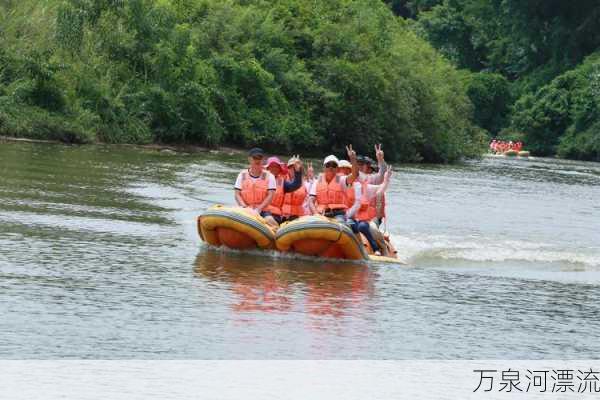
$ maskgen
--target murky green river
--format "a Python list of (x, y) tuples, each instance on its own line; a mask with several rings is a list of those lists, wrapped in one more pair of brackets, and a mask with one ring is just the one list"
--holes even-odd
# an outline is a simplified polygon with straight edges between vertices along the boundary
[(197, 238), (195, 217), (213, 203), (233, 203), (232, 187), (236, 174), (243, 166), (244, 157), (222, 154), (170, 154), (128, 147), (70, 147), (44, 144), (0, 143), (0, 358), (138, 358), (143, 359), (222, 358), (382, 359), (461, 358), (596, 358), (600, 348), (600, 164), (541, 159), (519, 160), (489, 158), (457, 166), (398, 166), (389, 194), (389, 231), (407, 265), (358, 265), (216, 251), (206, 248)]

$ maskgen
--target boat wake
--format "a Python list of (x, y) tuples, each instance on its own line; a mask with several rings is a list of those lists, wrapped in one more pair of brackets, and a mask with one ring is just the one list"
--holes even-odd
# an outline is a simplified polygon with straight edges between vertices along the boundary
[(453, 264), (461, 261), (469, 263), (508, 263), (547, 264), (552, 263), (583, 267), (590, 270), (600, 270), (600, 248), (583, 247), (579, 248), (561, 248), (555, 244), (530, 242), (519, 240), (507, 240), (478, 237), (465, 237), (461, 238), (435, 235), (425, 236), (413, 235), (392, 235), (392, 240), (398, 249), (400, 256), (408, 260), (412, 265), (429, 264), (435, 261), (449, 262)]

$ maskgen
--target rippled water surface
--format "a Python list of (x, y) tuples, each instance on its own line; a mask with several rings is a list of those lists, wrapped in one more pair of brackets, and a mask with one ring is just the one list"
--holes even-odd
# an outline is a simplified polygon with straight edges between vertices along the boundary
[(268, 254), (248, 254), (214, 251), (201, 244), (196, 233), (195, 217), (213, 203), (233, 203), (232, 185), (245, 157), (224, 154), (170, 154), (128, 147), (70, 147), (44, 144), (0, 143), (0, 358), (137, 358), (158, 359), (191, 358), (366, 358), (370, 359), (455, 358), (594, 358), (600, 350), (600, 176), (600, 164), (540, 159), (489, 158), (457, 166), (397, 166), (389, 197), (389, 231), (407, 265), (360, 265), (302, 260)]

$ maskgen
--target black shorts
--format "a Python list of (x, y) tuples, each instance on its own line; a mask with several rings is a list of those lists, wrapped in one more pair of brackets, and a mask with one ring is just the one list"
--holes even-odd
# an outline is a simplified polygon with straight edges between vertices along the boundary
[(279, 216), (278, 215), (279, 219), (276, 219), (279, 224), (283, 224), (281, 223), (292, 221), (300, 217), (296, 216)]
[(340, 215), (344, 215), (344, 217), (346, 213), (345, 210), (341, 209), (337, 209), (333, 210), (329, 209), (324, 212), (324, 216), (329, 218), (333, 218)]

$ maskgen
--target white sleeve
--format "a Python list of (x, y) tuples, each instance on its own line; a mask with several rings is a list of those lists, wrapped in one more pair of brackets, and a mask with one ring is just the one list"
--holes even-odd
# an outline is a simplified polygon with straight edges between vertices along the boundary
[(382, 185), (377, 185), (369, 184), (367, 187), (366, 194), (367, 192), (367, 198), (370, 200), (374, 198), (376, 196), (377, 192), (381, 186)]
[(276, 185), (277, 185), (275, 177), (270, 173), (268, 173), (268, 190), (276, 190)]
[(316, 196), (316, 194), (317, 180), (313, 180), (311, 184), (310, 183), (309, 194), (311, 196)]
[(361, 188), (361, 184), (357, 182), (354, 182), (353, 185), (355, 196), (355, 200), (352, 206), (346, 213), (346, 217), (349, 218), (353, 218), (355, 214), (358, 210), (360, 207), (362, 191)]
[(375, 184), (380, 184), (383, 182), (385, 171), (387, 168), (387, 166), (385, 162), (381, 162), (383, 163), (378, 164), (379, 171), (375, 174), (373, 174), (369, 175), (368, 179), (368, 183)]
[(244, 172), (243, 171), (239, 173), (235, 182), (234, 188), (238, 190), (241, 190), (242, 188), (242, 177)]

